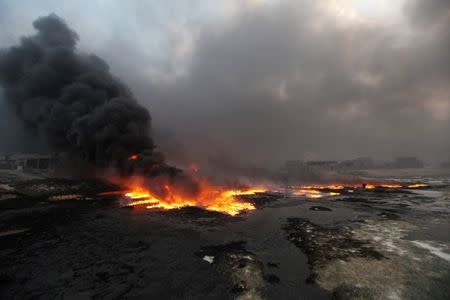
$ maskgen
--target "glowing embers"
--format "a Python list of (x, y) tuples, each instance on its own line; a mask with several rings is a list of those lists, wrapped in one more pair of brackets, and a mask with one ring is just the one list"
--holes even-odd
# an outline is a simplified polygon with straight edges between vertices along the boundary
[(131, 200), (127, 205), (145, 207), (149, 209), (159, 208), (160, 209), (174, 209), (191, 206), (199, 207), (207, 210), (225, 213), (233, 216), (247, 210), (252, 210), (256, 207), (252, 204), (243, 201), (237, 198), (242, 195), (252, 195), (266, 190), (257, 188), (241, 189), (227, 189), (210, 185), (206, 183), (201, 183), (199, 193), (194, 197), (183, 196), (171, 191), (169, 186), (166, 186), (167, 191), (166, 195), (162, 197), (158, 197), (154, 195), (149, 191), (139, 186), (134, 187), (124, 195)]
[(419, 184), (411, 184), (407, 185), (407, 188), (414, 188), (412, 189), (417, 188), (421, 188), (430, 187), (426, 184), (421, 184), (417, 183)]
[(384, 188), (392, 188), (394, 189), (403, 188), (403, 186), (398, 184), (382, 184), (380, 185), (379, 186), (379, 187)]
[(314, 199), (321, 198), (325, 196), (337, 196), (341, 194), (337, 192), (325, 192), (321, 190), (309, 189), (298, 189), (293, 192), (292, 195), (297, 196), (305, 196), (306, 198), (310, 198)]
[(304, 196), (307, 198), (321, 198), (323, 197), (323, 193), (317, 190), (309, 189), (298, 189), (300, 190), (295, 190), (292, 194), (296, 196)]
[(292, 195), (297, 196), (303, 196), (307, 198), (320, 198), (328, 196), (338, 196), (344, 194), (352, 193), (365, 190), (380, 189), (408, 189), (425, 188), (430, 187), (426, 184), (420, 183), (398, 184), (400, 183), (350, 183), (345, 185), (335, 184), (325, 184), (305, 185), (295, 186), (290, 188), (293, 190)]
[(379, 188), (394, 189), (398, 189), (403, 188), (403, 186), (399, 184), (390, 184), (385, 183), (381, 184), (364, 184), (362, 185), (364, 189), (372, 189)]
[(429, 185), (421, 183), (404, 184), (390, 183), (381, 183), (377, 184), (364, 184), (361, 186), (365, 189), (373, 189), (377, 188), (392, 189), (407, 189), (424, 188), (429, 187)]
[(307, 185), (299, 186), (304, 189), (317, 190), (343, 190), (345, 187), (343, 185), (339, 185), (332, 184), (328, 185)]
[(130, 155), (128, 158), (128, 160), (136, 160), (140, 157), (136, 154), (132, 154), (134, 155)]
[(314, 199), (321, 198), (327, 196), (337, 196), (341, 194), (339, 191), (344, 191), (345, 187), (341, 185), (329, 184), (331, 185), (304, 185), (294, 188), (292, 195), (297, 196), (305, 196), (306, 198), (310, 198)]

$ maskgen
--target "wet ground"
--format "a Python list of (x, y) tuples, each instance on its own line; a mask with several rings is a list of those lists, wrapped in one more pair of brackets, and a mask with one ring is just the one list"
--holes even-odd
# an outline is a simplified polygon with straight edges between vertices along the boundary
[(233, 217), (194, 208), (166, 211), (123, 208), (116, 198), (95, 196), (94, 192), (111, 190), (111, 186), (95, 181), (51, 180), (0, 173), (0, 298), (5, 299), (104, 298), (191, 299), (450, 299), (450, 263), (450, 176), (445, 174), (421, 176), (401, 175), (391, 179), (429, 183), (431, 187), (423, 189), (387, 189), (357, 190), (317, 199), (273, 193), (242, 197), (256, 205), (259, 209)]

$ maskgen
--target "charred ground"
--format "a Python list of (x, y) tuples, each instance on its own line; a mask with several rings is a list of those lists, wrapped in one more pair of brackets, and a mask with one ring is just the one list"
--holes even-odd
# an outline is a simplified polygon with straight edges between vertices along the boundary
[(420, 190), (400, 190), (388, 192), (375, 189), (355, 191), (351, 193), (314, 199), (301, 196), (287, 196), (281, 193), (265, 193), (241, 196), (242, 200), (253, 202), (258, 209), (234, 217), (193, 207), (165, 211), (124, 207), (117, 196), (97, 195), (117, 188), (96, 180), (38, 179), (22, 178), (1, 172), (2, 185), (0, 206), (1, 226), (1, 295), (5, 298), (105, 297), (110, 298), (154, 297), (175, 299), (198, 298), (231, 299), (235, 298), (296, 299), (300, 295), (322, 299), (334, 296), (343, 299), (380, 299), (392, 293), (411, 300), (416, 295), (431, 295), (436, 299), (445, 299), (449, 294), (446, 284), (450, 273), (448, 258), (448, 186), (444, 183)]

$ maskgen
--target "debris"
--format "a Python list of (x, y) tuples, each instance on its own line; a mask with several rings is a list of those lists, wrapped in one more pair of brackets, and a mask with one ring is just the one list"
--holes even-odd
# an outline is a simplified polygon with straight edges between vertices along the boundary
[(207, 261), (209, 263), (213, 263), (214, 261), (214, 256), (210, 256), (206, 255), (203, 257), (203, 260)]
[[(228, 277), (234, 285), (233, 291), (239, 294), (236, 299), (262, 299), (262, 293), (266, 285), (266, 282), (263, 270), (263, 264), (257, 260), (254, 254), (245, 249), (246, 241), (237, 241), (222, 245), (220, 245), (203, 247), (196, 255), (203, 258), (202, 259), (211, 263), (218, 272)], [(276, 281), (273, 276), (272, 280)]]

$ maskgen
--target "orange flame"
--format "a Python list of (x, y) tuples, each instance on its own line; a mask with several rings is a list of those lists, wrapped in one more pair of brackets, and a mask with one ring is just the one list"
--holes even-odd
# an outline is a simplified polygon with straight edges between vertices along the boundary
[(311, 189), (305, 188), (307, 189), (300, 189), (293, 192), (293, 195), (300, 196), (304, 196), (308, 198), (322, 198), (323, 196), (321, 192), (317, 190)]
[(134, 160), (138, 159), (138, 155), (136, 154), (132, 154), (134, 155), (131, 155), (127, 158), (130, 160)]
[(426, 184), (411, 184), (406, 187), (408, 188), (415, 188), (428, 187), (428, 185)]
[[(191, 206), (199, 207), (207, 210), (220, 212), (234, 216), (246, 210), (254, 210), (255, 206), (250, 203), (242, 201), (238, 196), (247, 195), (252, 195), (266, 191), (265, 188), (256, 187), (241, 189), (230, 189), (223, 187), (213, 185), (205, 181), (198, 181), (199, 187), (199, 192), (194, 196), (187, 196), (175, 191), (171, 186), (167, 184), (162, 186), (164, 191), (164, 196), (154, 193), (138, 181), (132, 181), (128, 179), (120, 181), (122, 185), (128, 187), (127, 192), (122, 192), (129, 201), (126, 205), (144, 207), (150, 209), (156, 208), (168, 210)], [(427, 187), (428, 185), (420, 183), (414, 183), (402, 185), (394, 183), (353, 183), (342, 185), (338, 184), (320, 185), (306, 185), (294, 187), (293, 195), (314, 199), (321, 198), (327, 196), (339, 196), (343, 192), (353, 193), (360, 189), (391, 188), (416, 188)]]
[(382, 184), (378, 186), (381, 186), (379, 187), (386, 188), (402, 188), (402, 185), (396, 184)]
[(164, 186), (167, 193), (165, 197), (158, 197), (147, 190), (138, 185), (134, 185), (129, 192), (124, 195), (132, 201), (127, 205), (132, 206), (144, 206), (149, 209), (157, 208), (162, 209), (175, 209), (190, 206), (194, 206), (203, 208), (207, 210), (220, 212), (235, 216), (243, 211), (256, 209), (253, 204), (239, 200), (237, 196), (244, 195), (251, 195), (266, 191), (262, 188), (240, 189), (227, 189), (220, 187), (215, 187), (205, 182), (200, 182), (200, 191), (198, 195), (194, 197), (189, 197), (178, 194), (172, 191), (169, 185)]
[(361, 188), (366, 189), (384, 188), (388, 189), (415, 188), (427, 187), (428, 185), (420, 183), (411, 184), (405, 185), (394, 183), (350, 183), (345, 185), (337, 184), (328, 184), (306, 185), (296, 186), (293, 195), (304, 196), (308, 198), (321, 198), (324, 196), (337, 196), (341, 194), (340, 191), (352, 193)]

